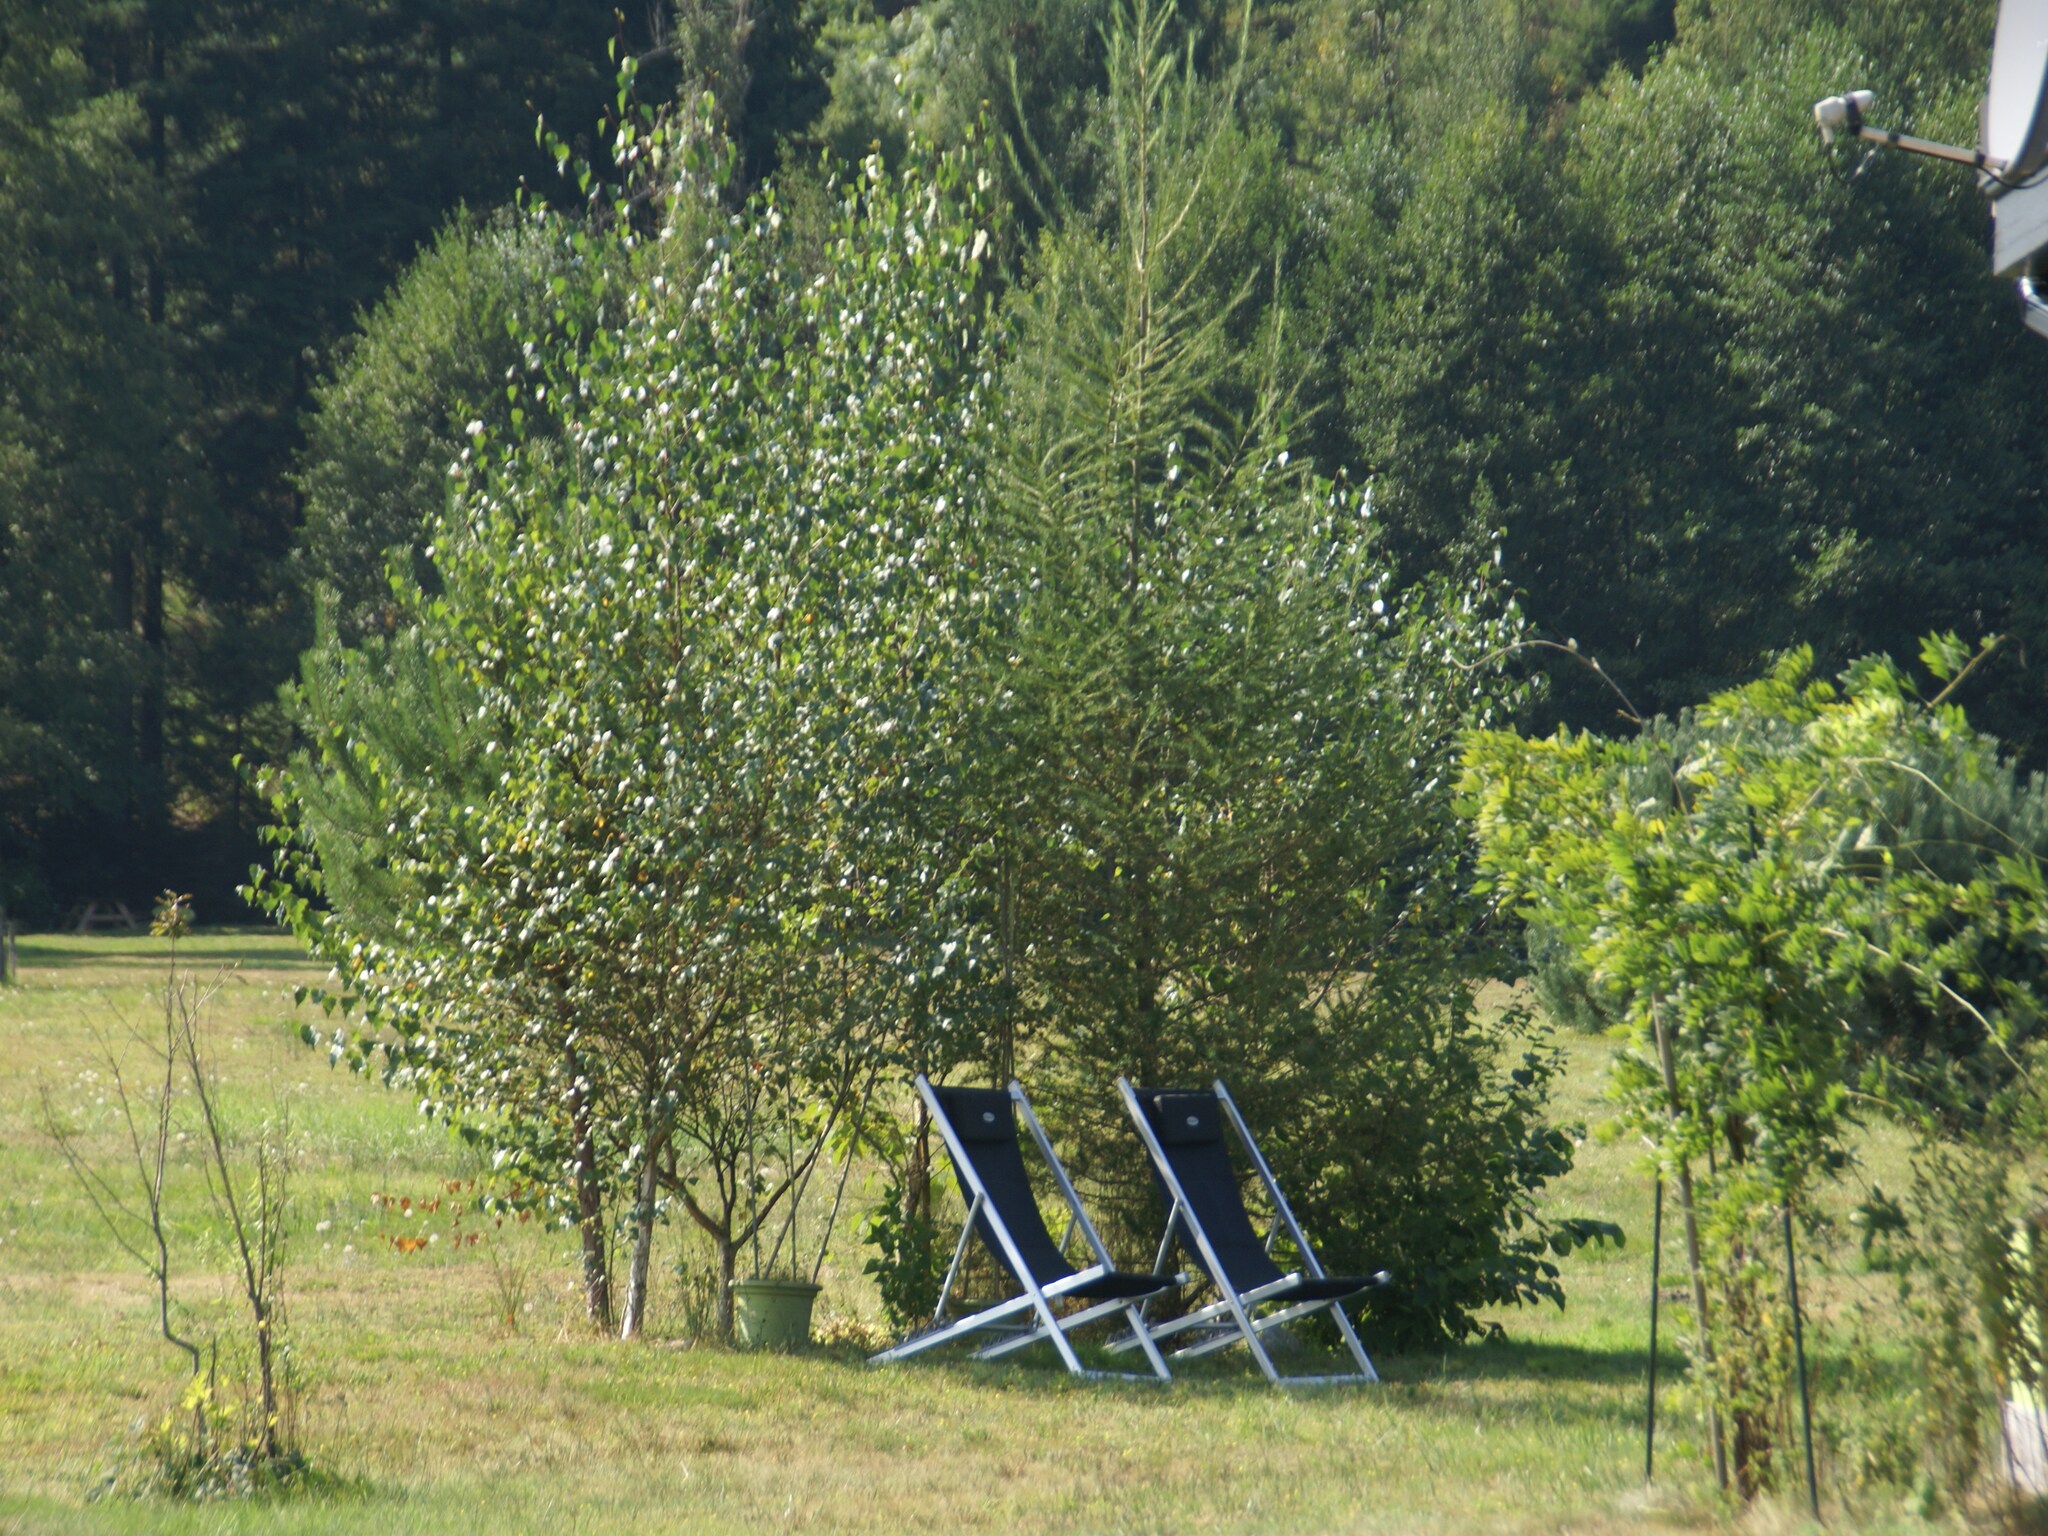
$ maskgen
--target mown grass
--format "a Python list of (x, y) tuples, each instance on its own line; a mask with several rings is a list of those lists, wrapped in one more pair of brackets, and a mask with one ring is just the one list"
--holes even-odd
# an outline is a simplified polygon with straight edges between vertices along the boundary
[[(321, 1494), (250, 1507), (91, 1497), (135, 1457), (139, 1434), (175, 1401), (180, 1361), (156, 1335), (148, 1286), (110, 1243), (38, 1126), (37, 1081), (45, 1081), (103, 1154), (117, 1145), (100, 1044), (149, 1019), (165, 956), (160, 941), (25, 939), (23, 984), (0, 990), (0, 1531), (1011, 1531), (1588, 1531), (1798, 1528), (1794, 1498), (1738, 1516), (1713, 1498), (1676, 1349), (1664, 1352), (1668, 1396), (1655, 1484), (1641, 1477), (1650, 1194), (1634, 1148), (1589, 1139), (1574, 1173), (1547, 1197), (1560, 1209), (1621, 1222), (1629, 1245), (1568, 1261), (1569, 1310), (1505, 1314), (1509, 1340), (1381, 1361), (1384, 1388), (1279, 1394), (1229, 1360), (1172, 1387), (1073, 1383), (1045, 1364), (868, 1369), (854, 1346), (793, 1357), (748, 1357), (682, 1341), (682, 1282), (665, 1271), (649, 1343), (596, 1341), (581, 1325), (568, 1235), (514, 1224), (457, 1248), (446, 1210), (407, 1216), (374, 1197), (428, 1199), (478, 1172), (471, 1153), (381, 1085), (336, 1071), (300, 1043), (291, 988), (318, 978), (286, 943), (261, 935), (219, 934), (186, 942), (194, 969), (234, 966), (214, 1000), (214, 1039), (238, 1135), (288, 1111), (298, 1158), (289, 1317), (306, 1447), (327, 1478)], [(1817, 1251), (1809, 1275), (1828, 1513), (1836, 1528), (1923, 1530), (1897, 1487), (1867, 1480), (1867, 1467), (1897, 1453), (1907, 1366), (1890, 1329), (1893, 1287), (1842, 1249)], [(198, 1330), (232, 1329), (224, 1253), (206, 1251), (196, 1149), (184, 1146), (177, 1167), (185, 1257), (177, 1292)], [(1607, 1043), (1574, 1038), (1558, 1108), (1566, 1118), (1598, 1119)], [(872, 1305), (850, 1240), (827, 1266), (825, 1311), (868, 1318)], [(1865, 1146), (1865, 1175), (1897, 1184), (1902, 1147), (1879, 1134)], [(527, 1287), (511, 1328), (494, 1272)], [(1681, 1288), (1676, 1234), (1666, 1234), (1667, 1294)], [(390, 1238), (426, 1235), (440, 1240), (403, 1253)]]

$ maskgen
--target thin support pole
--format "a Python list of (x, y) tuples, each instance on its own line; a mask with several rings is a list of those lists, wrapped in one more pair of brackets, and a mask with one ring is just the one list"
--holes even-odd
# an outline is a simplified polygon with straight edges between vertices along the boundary
[(1803, 1320), (1798, 1291), (1792, 1217), (1787, 1205), (1781, 1208), (1787, 1269), (1788, 1294), (1792, 1313), (1795, 1359), (1799, 1382), (1806, 1475), (1810, 1509), (1815, 1522), (1820, 1523), (1809, 1382), (1803, 1344)]
[(1653, 1480), (1656, 1416), (1656, 1399), (1658, 1356), (1659, 1290), (1661, 1274), (1661, 1238), (1663, 1203), (1663, 1183), (1660, 1175), (1655, 1184), (1653, 1211), (1652, 1265), (1650, 1289), (1650, 1313), (1648, 1382), (1645, 1441), (1645, 1481)]
[[(1689, 1160), (1681, 1158), (1676, 1171), (1690, 1274), (1695, 1321), (1699, 1333), (1700, 1355), (1711, 1371), (1713, 1359), (1703, 1265), (1701, 1257)], [(1681, 1109), (1673, 1049), (1660, 1010), (1653, 1001), (1651, 1015), (1661, 1068), (1674, 1122), (1680, 1117)], [(1710, 1395), (1707, 1412), (1710, 1446), (1717, 1487), (1725, 1493), (1729, 1486), (1726, 1450), (1720, 1415)]]
[(943, 1319), (953, 1285), (974, 1232), (976, 1218), (979, 1214), (983, 1203), (982, 1195), (977, 1192), (970, 1201), (961, 1235), (944, 1280), (933, 1316), (933, 1326), (938, 1325)]

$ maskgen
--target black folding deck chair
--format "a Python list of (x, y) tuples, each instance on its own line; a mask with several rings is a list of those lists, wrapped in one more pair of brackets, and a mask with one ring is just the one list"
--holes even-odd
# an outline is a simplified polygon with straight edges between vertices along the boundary
[[(1018, 1083), (1005, 1090), (935, 1087), (920, 1073), (914, 1082), (942, 1136), (970, 1207), (929, 1328), (871, 1358), (871, 1364), (895, 1361), (977, 1333), (999, 1330), (1006, 1336), (975, 1351), (975, 1359), (996, 1359), (1044, 1339), (1050, 1341), (1071, 1373), (1087, 1377), (1127, 1375), (1084, 1368), (1067, 1336), (1070, 1330), (1122, 1312), (1158, 1380), (1171, 1379), (1163, 1358), (1145, 1331), (1136, 1303), (1169, 1287), (1170, 1278), (1117, 1271)], [(976, 1233), (1022, 1288), (1022, 1294), (948, 1323), (945, 1314), (970, 1236)], [(1017, 1122), (1020, 1115), (1040, 1150), (1072, 1215), (1068, 1236), (1079, 1230), (1096, 1262), (1076, 1271), (1046, 1229), (1023, 1162)], [(1052, 1304), (1066, 1299), (1094, 1303), (1064, 1316), (1056, 1314)]]
[[(1137, 1089), (1120, 1076), (1117, 1085), (1153, 1163), (1169, 1212), (1155, 1267), (1164, 1275), (1176, 1241), (1220, 1292), (1220, 1299), (1177, 1318), (1146, 1325), (1144, 1342), (1150, 1344), (1199, 1329), (1207, 1335), (1172, 1351), (1172, 1359), (1193, 1358), (1243, 1341), (1268, 1379), (1279, 1386), (1378, 1381), (1377, 1374), (1341, 1303), (1392, 1278), (1384, 1271), (1370, 1277), (1331, 1276), (1324, 1271), (1222, 1081), (1208, 1091)], [(1278, 1373), (1260, 1334), (1323, 1309), (1331, 1314), (1358, 1368), (1350, 1374), (1287, 1377)], [(1256, 1235), (1222, 1132), (1228, 1121), (1271, 1199), (1278, 1220), (1264, 1241)], [(1270, 1255), (1271, 1242), (1284, 1225), (1303, 1267), (1284, 1275)], [(1278, 1305), (1280, 1310), (1257, 1316), (1261, 1308)], [(1115, 1348), (1133, 1347), (1135, 1340), (1120, 1341)]]

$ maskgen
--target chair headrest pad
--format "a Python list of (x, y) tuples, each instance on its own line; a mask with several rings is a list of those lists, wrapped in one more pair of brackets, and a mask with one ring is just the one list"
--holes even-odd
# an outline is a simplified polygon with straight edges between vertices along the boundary
[(1154, 1126), (1162, 1142), (1170, 1146), (1214, 1142), (1221, 1139), (1221, 1107), (1214, 1094), (1206, 1092), (1163, 1092), (1152, 1096)]
[(1007, 1091), (988, 1089), (950, 1088), (938, 1090), (939, 1100), (959, 1137), (966, 1142), (999, 1142), (1015, 1139), (1016, 1131), (1011, 1101)]

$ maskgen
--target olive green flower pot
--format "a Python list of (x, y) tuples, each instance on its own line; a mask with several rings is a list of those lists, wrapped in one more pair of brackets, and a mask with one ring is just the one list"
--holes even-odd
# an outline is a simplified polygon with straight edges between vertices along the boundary
[(741, 1348), (783, 1350), (798, 1349), (809, 1342), (813, 1306), (822, 1287), (811, 1282), (791, 1279), (756, 1279), (733, 1281), (735, 1339)]

